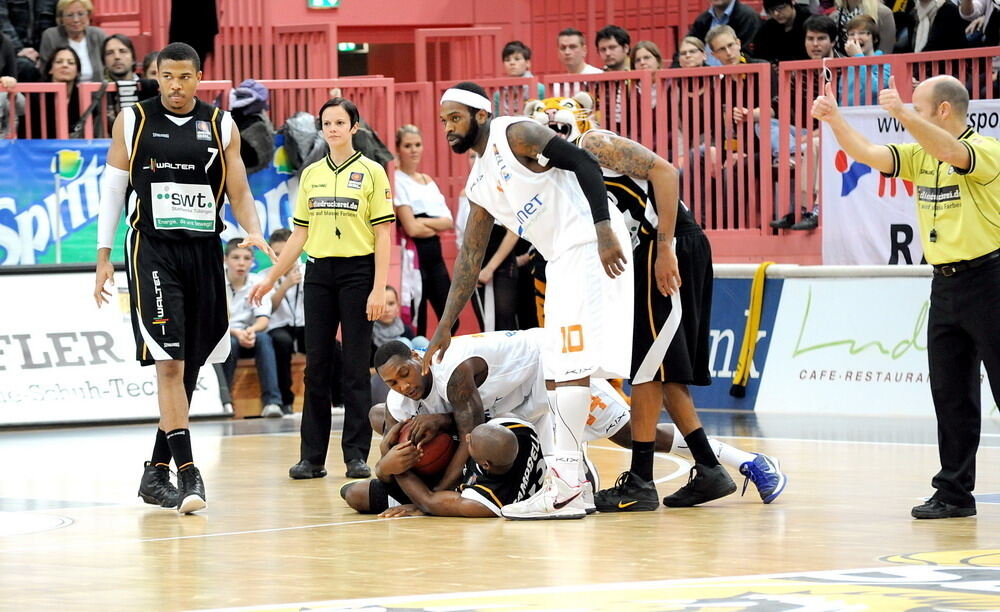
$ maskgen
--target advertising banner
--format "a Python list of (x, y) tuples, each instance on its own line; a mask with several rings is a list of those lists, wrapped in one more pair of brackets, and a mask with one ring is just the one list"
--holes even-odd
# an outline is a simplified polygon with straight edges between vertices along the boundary
[[(824, 264), (863, 265), (899, 265), (924, 263), (916, 216), (913, 185), (908, 181), (886, 178), (871, 167), (851, 159), (839, 145), (825, 122), (822, 126), (821, 154), (823, 209), (822, 255)], [(849, 124), (876, 144), (913, 142), (912, 138), (899, 123), (877, 106), (840, 109)], [(972, 128), (985, 136), (1000, 137), (1000, 100), (972, 100), (969, 109), (969, 122)]]
[[(4, 319), (0, 329), (0, 425), (69, 422), (126, 420), (158, 417), (154, 366), (141, 367), (135, 359), (135, 345), (128, 309), (125, 273), (116, 273), (115, 282), (120, 294), (98, 310), (93, 297), (94, 273), (3, 275), (0, 279), (4, 288)], [(191, 415), (210, 415), (223, 413), (217, 377), (212, 365), (206, 365), (200, 372), (191, 408)]]
[[(927, 350), (927, 323), (931, 278), (824, 278), (820, 279), (785, 279), (777, 313), (777, 325), (770, 340), (767, 363), (760, 385), (755, 410), (759, 412), (842, 414), (881, 416), (934, 416), (928, 377)], [(995, 410), (989, 386), (983, 372), (982, 403), (984, 416)]]
[[(97, 220), (99, 205), (99, 183), (110, 140), (0, 140), (0, 183), (0, 265), (56, 264), (56, 234), (61, 236), (61, 263), (87, 263), (96, 261)], [(288, 182), (294, 179), (285, 161), (282, 136), (278, 136), (274, 161), (270, 167), (255, 173), (249, 177), (264, 235), (280, 227), (289, 227), (293, 208), (289, 193), (294, 194), (297, 186)], [(121, 222), (112, 252), (112, 261), (123, 261), (124, 222)], [(223, 241), (238, 235), (231, 209), (227, 206), (224, 211), (227, 228), (222, 235)], [(60, 184), (57, 215), (56, 181)]]
[(713, 385), (706, 387), (689, 386), (696, 406), (700, 408), (753, 410), (760, 382), (760, 377), (768, 357), (783, 280), (779, 279), (768, 279), (765, 286), (763, 307), (755, 354), (752, 363), (745, 397), (737, 398), (729, 393), (737, 366), (745, 328), (750, 297), (751, 279), (736, 279), (716, 278), (714, 282), (713, 302), (709, 350), (709, 367)]

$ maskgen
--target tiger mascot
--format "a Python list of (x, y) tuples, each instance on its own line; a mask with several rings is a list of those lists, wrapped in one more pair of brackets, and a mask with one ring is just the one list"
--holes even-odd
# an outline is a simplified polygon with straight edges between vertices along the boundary
[(572, 97), (557, 97), (529, 100), (525, 106), (524, 115), (564, 136), (570, 142), (576, 144), (582, 135), (588, 131), (599, 127), (594, 118), (594, 99), (586, 92), (580, 92)]

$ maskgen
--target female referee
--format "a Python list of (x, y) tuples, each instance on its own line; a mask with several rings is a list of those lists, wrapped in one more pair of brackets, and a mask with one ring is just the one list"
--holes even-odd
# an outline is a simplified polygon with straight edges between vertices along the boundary
[(330, 148), (329, 156), (307, 167), (302, 174), (293, 217), (293, 231), (277, 263), (267, 271), (264, 281), (253, 289), (249, 299), (259, 303), (304, 251), (308, 254), (304, 286), (305, 330), (306, 348), (305, 397), (301, 429), (300, 461), (288, 471), (291, 479), (324, 478), (331, 423), (330, 366), (339, 324), (343, 342), (343, 395), (345, 414), (342, 442), (347, 478), (368, 478), (371, 472), (366, 464), (371, 442), (371, 431), (367, 417), (371, 402), (368, 366), (370, 359), (372, 322), (383, 314), (389, 260), (391, 227), (395, 220), (389, 181), (383, 167), (354, 150), (351, 137), (359, 127), (359, 111), (351, 101), (338, 97), (325, 102), (319, 113), (323, 136)]

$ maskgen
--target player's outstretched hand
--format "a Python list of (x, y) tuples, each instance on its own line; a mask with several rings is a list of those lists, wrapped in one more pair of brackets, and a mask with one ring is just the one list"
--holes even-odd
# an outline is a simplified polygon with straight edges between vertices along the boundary
[(427, 348), (422, 361), (422, 374), (427, 374), (431, 365), (435, 362), (433, 360), (436, 354), (439, 362), (441, 360), (449, 347), (452, 338), (449, 327), (439, 323), (438, 326)]
[(263, 298), (273, 289), (275, 281), (272, 279), (270, 274), (264, 274), (261, 282), (253, 286), (250, 291), (247, 298), (248, 302), (254, 306), (259, 306), (262, 302)]
[(270, 259), (272, 263), (277, 263), (277, 257), (271, 246), (266, 241), (261, 234), (248, 234), (238, 246), (242, 248), (248, 248), (251, 246), (255, 246), (266, 254)]
[(422, 516), (426, 514), (414, 504), (406, 504), (387, 509), (378, 515), (379, 518), (395, 518), (411, 516)]
[(835, 93), (834, 93), (832, 84), (828, 81), (824, 87), (824, 93), (815, 99), (812, 108), (812, 116), (818, 120), (828, 122), (835, 118), (839, 111)]
[(602, 221), (594, 225), (597, 233), (599, 255), (605, 271), (609, 277), (614, 278), (623, 273), (627, 262), (626, 257), (619, 242), (610, 225), (610, 221)]
[(682, 283), (676, 255), (670, 245), (665, 245), (658, 249), (654, 272), (657, 286), (662, 295), (667, 296), (672, 295), (679, 290)]
[(881, 107), (893, 117), (897, 117), (900, 112), (904, 109), (903, 103), (898, 91), (895, 86), (895, 76), (890, 76), (887, 89), (882, 89), (879, 93), (879, 103)]
[(391, 448), (395, 445), (398, 440), (399, 434), (405, 422), (398, 422), (389, 429), (388, 431), (384, 432), (382, 440), (380, 444), (380, 455), (385, 456)]
[(431, 440), (441, 431), (443, 426), (453, 419), (448, 415), (424, 414), (418, 414), (412, 418), (413, 423), (410, 433), (409, 438), (413, 443), (422, 448), (422, 444)]
[(422, 455), (422, 451), (411, 441), (408, 440), (400, 444), (393, 446), (381, 459), (378, 464), (383, 475), (396, 475), (407, 471), (413, 467), (420, 459)]
[(103, 303), (109, 303), (109, 299), (112, 294), (106, 286), (109, 284), (114, 287), (114, 266), (109, 262), (97, 262), (94, 297), (99, 309)]

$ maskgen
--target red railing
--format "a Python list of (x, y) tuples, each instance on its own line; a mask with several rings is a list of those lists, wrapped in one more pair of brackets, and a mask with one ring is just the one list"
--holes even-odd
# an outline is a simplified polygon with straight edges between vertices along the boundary
[[(69, 97), (65, 83), (20, 83), (11, 89), (5, 91), (1, 85), (0, 90), (7, 92), (7, 131), (3, 138), (22, 138), (65, 139), (69, 137), (69, 117), (66, 111), (69, 107)], [(18, 94), (23, 95), (23, 100), (18, 100)], [(23, 108), (23, 114), (19, 111)]]
[[(415, 56), (416, 78), (417, 82), (454, 79), (461, 74), (462, 80), (488, 78), (497, 74), (502, 47), (509, 38), (508, 29), (501, 27), (491, 26), (485, 27), (451, 28), (434, 28), (416, 29), (415, 34)], [(428, 44), (431, 48), (428, 53)]]

